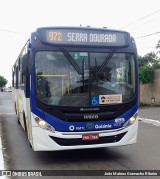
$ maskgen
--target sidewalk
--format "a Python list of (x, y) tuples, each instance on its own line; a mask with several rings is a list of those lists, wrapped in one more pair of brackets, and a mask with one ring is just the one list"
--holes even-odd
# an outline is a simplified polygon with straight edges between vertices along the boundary
[(155, 120), (159, 120), (160, 122), (160, 107), (141, 107), (143, 108), (139, 108), (139, 117), (142, 118), (151, 119)]

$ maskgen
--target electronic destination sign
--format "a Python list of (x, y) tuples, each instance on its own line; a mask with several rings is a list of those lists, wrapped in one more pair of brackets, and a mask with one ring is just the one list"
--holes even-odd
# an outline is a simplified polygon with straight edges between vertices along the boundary
[(126, 32), (109, 30), (93, 29), (89, 29), (91, 28), (86, 29), (74, 28), (76, 29), (68, 28), (51, 28), (47, 29), (43, 28), (42, 31), (43, 41), (47, 42), (48, 43), (54, 44), (73, 45), (78, 45), (97, 46), (120, 46), (124, 46), (128, 45), (128, 40), (129, 34)]

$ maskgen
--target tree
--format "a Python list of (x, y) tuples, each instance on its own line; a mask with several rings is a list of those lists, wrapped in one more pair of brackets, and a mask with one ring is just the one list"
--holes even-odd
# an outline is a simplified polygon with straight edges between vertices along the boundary
[(156, 62), (158, 58), (156, 54), (154, 53), (156, 52), (149, 52), (151, 53), (147, 53), (144, 57), (145, 60), (148, 65), (152, 65)]
[(154, 70), (159, 69), (160, 69), (160, 65), (159, 61), (155, 61), (155, 63), (153, 65), (153, 69), (156, 69)]
[(2, 76), (0, 76), (0, 87), (4, 87), (7, 83), (8, 81)]
[(155, 52), (151, 52), (149, 53), (148, 53), (144, 56), (143, 57), (139, 56), (138, 58), (139, 62), (139, 67), (146, 65), (148, 65), (153, 66), (155, 62), (156, 64), (158, 60), (158, 58)]
[(139, 67), (141, 67), (145, 65), (146, 63), (145, 58), (140, 56), (138, 58)]
[(139, 72), (139, 77), (140, 83), (145, 84), (152, 82), (154, 71), (153, 67), (152, 66), (144, 65), (145, 66), (141, 66)]
[[(157, 46), (156, 44), (156, 49), (160, 49), (160, 41), (159, 39)], [(159, 53), (160, 53), (160, 51), (156, 52)]]
[(154, 70), (159, 69), (160, 69), (160, 66), (158, 57), (156, 53), (155, 52), (151, 52), (149, 53), (148, 53), (144, 56), (143, 57), (139, 56), (138, 61), (139, 59), (139, 74), (140, 82), (143, 84), (150, 83), (152, 81)]
[[(160, 59), (158, 58), (154, 64), (153, 68), (154, 66), (154, 69), (160, 69)], [(156, 46), (156, 50), (157, 48), (159, 50), (156, 55), (160, 54), (160, 49), (159, 51), (160, 47), (160, 40), (159, 40)]]

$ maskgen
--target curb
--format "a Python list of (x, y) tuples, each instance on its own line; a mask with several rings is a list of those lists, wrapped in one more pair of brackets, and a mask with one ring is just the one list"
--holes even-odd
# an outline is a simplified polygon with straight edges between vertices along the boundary
[(2, 150), (2, 146), (1, 137), (0, 138), (0, 170), (4, 170), (4, 162)]
[[(1, 136), (0, 137), (0, 170), (5, 170), (4, 167), (4, 160), (2, 151), (2, 147)], [(0, 177), (2, 179), (7, 179), (9, 177), (1, 176)]]
[[(2, 146), (2, 142), (1, 137), (2, 136), (1, 133), (1, 124), (0, 127), (0, 168), (1, 172), (3, 170), (5, 170), (4, 164), (3, 151), (1, 150), (3, 150)], [(8, 177), (2, 176), (0, 176), (1, 179), (8, 179)]]

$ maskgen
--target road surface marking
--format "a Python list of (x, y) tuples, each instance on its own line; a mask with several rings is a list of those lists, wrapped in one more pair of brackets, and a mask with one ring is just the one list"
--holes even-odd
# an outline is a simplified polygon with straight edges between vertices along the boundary
[(155, 126), (160, 126), (160, 120), (156, 120), (143, 118), (139, 118), (139, 121), (145, 122), (146, 123), (151, 124)]

